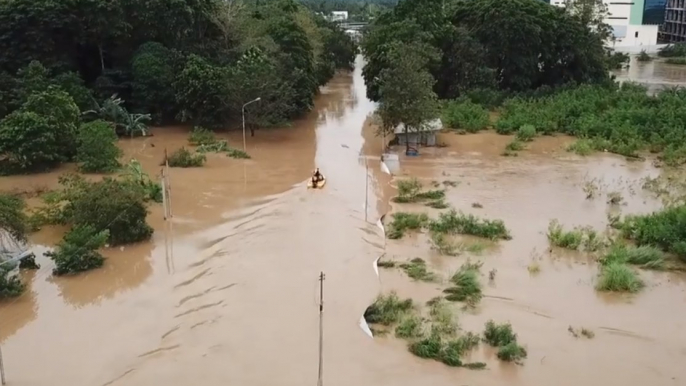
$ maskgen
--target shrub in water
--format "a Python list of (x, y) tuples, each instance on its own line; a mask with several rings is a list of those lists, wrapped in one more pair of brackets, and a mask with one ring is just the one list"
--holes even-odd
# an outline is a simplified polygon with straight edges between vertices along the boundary
[(601, 268), (600, 277), (596, 287), (600, 291), (627, 292), (637, 292), (644, 287), (644, 283), (638, 276), (636, 272), (623, 263), (611, 262)]
[(501, 324), (497, 324), (492, 320), (488, 320), (485, 326), (484, 340), (493, 347), (497, 347), (504, 346), (516, 341), (517, 336), (513, 331), (510, 323)]
[(87, 123), (81, 125), (78, 132), (77, 141), (78, 145), (76, 159), (79, 164), (80, 170), (84, 172), (111, 172), (117, 169), (121, 166), (118, 160), (122, 153), (116, 144), (118, 138), (113, 127), (110, 123), (100, 120)]
[(686, 205), (671, 207), (646, 215), (628, 216), (620, 226), (623, 235), (628, 238), (635, 240), (638, 245), (651, 245), (659, 247), (664, 250), (674, 253), (682, 259), (686, 261), (686, 251), (683, 247), (686, 242)]
[(409, 351), (413, 353), (413, 354), (422, 358), (433, 359), (438, 359), (440, 356), (442, 348), (442, 340), (439, 334), (433, 331), (429, 336), (412, 343), (409, 346)]
[(506, 361), (510, 361), (517, 362), (527, 357), (527, 352), (525, 348), (516, 343), (518, 342), (514, 341), (500, 347), (497, 353), (497, 357), (502, 360)]
[(442, 115), (442, 121), (447, 127), (464, 130), (471, 133), (477, 132), (488, 127), (489, 123), (489, 114), (487, 110), (481, 106), (464, 99), (448, 101), (444, 104)]
[(438, 220), (432, 221), (429, 225), (430, 229), (435, 232), (454, 234), (464, 234), (477, 236), (492, 239), (510, 239), (511, 237), (502, 220), (483, 220), (478, 218), (473, 215), (468, 215), (452, 210), (446, 213), (441, 213)]
[(18, 276), (10, 272), (6, 265), (0, 265), (0, 300), (20, 296), (23, 292), (25, 288), (24, 284), (21, 281)]
[[(516, 134), (516, 139), (519, 141), (525, 142), (529, 142), (533, 140), (536, 135), (536, 129), (533, 125), (525, 124), (527, 125), (522, 125), (518, 130)], [(515, 150), (517, 149), (513, 149), (511, 150)]]
[(45, 254), (49, 257), (56, 263), (52, 273), (56, 275), (72, 274), (100, 267), (104, 264), (104, 257), (96, 251), (105, 245), (109, 236), (109, 230), (97, 231), (92, 225), (84, 225), (76, 227), (66, 234), (55, 250)]
[(395, 330), (396, 337), (405, 339), (414, 338), (420, 336), (422, 332), (422, 321), (420, 317), (416, 315), (405, 315), (400, 321), (398, 325)]
[(205, 163), (206, 159), (205, 154), (193, 154), (189, 151), (183, 147), (173, 153), (169, 156), (168, 161), (170, 167), (180, 167), (184, 168), (193, 167), (200, 167)]
[(386, 296), (381, 295), (376, 299), (374, 303), (365, 310), (364, 317), (368, 323), (386, 325), (390, 325), (399, 321), (402, 316), (413, 307), (412, 299), (400, 300), (395, 292), (393, 292)]
[(481, 264), (464, 263), (460, 268), (451, 278), (450, 280), (453, 286), (446, 289), (443, 292), (447, 294), (446, 299), (452, 301), (458, 301), (465, 302), (470, 306), (474, 306), (482, 299), (482, 288), (479, 279), (479, 272)]
[(428, 221), (428, 217), (425, 213), (420, 214), (403, 212), (393, 213), (393, 220), (389, 225), (388, 238), (393, 239), (398, 239), (402, 237), (407, 230), (420, 230)]
[(603, 264), (618, 263), (626, 263), (643, 267), (641, 268), (654, 269), (664, 269), (665, 259), (663, 252), (655, 247), (649, 246), (632, 247), (620, 244), (614, 244), (601, 261)]
[(426, 266), (426, 262), (420, 258), (415, 258), (408, 263), (404, 263), (399, 266), (406, 272), (409, 277), (415, 280), (427, 281), (428, 282), (436, 280), (436, 275), (428, 270)]
[(196, 126), (191, 132), (188, 139), (189, 143), (196, 146), (207, 145), (211, 145), (217, 142), (214, 132), (202, 127)]

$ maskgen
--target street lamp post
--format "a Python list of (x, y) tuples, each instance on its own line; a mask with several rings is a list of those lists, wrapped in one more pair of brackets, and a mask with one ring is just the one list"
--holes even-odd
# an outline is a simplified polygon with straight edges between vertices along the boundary
[(246, 103), (242, 106), (242, 119), (243, 139), (243, 151), (246, 152), (246, 142), (245, 121), (245, 107), (250, 104), (261, 100), (261, 97), (257, 97), (257, 98)]

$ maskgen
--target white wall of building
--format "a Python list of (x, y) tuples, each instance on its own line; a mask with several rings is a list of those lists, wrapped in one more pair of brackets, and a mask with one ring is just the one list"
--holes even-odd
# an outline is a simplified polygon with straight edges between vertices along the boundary
[(613, 47), (630, 47), (653, 46), (657, 44), (657, 38), (659, 25), (626, 25), (626, 36), (622, 38), (617, 37)]

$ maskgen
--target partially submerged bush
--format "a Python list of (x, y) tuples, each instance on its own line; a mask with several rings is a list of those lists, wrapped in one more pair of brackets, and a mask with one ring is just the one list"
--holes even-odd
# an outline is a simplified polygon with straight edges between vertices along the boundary
[(413, 304), (411, 299), (400, 300), (395, 292), (392, 292), (385, 296), (381, 295), (376, 299), (374, 303), (365, 310), (364, 317), (367, 322), (373, 324), (390, 325), (398, 322), (405, 313), (412, 309)]
[(474, 133), (489, 127), (489, 114), (487, 110), (481, 106), (464, 99), (445, 102), (442, 113), (442, 120), (446, 127), (463, 130), (467, 132)]
[(644, 283), (640, 278), (637, 273), (625, 264), (618, 262), (611, 262), (601, 267), (600, 276), (597, 284), (596, 289), (600, 291), (625, 292), (637, 292), (644, 287)]
[(648, 269), (663, 269), (665, 264), (665, 257), (663, 252), (657, 248), (650, 246), (633, 247), (621, 244), (614, 244), (600, 262), (604, 264), (617, 263), (625, 263), (639, 266)]
[(116, 145), (118, 139), (113, 126), (109, 123), (101, 120), (97, 120), (88, 123), (82, 124), (79, 129), (77, 140), (78, 145), (76, 159), (79, 164), (80, 171), (91, 173), (102, 172), (113, 172), (121, 166), (118, 160), (122, 153)]
[(481, 264), (465, 263), (460, 268), (451, 278), (450, 280), (453, 286), (446, 289), (443, 292), (447, 294), (446, 299), (452, 301), (457, 301), (464, 302), (469, 306), (474, 306), (482, 299), (482, 289), (479, 277)]
[(109, 234), (109, 230), (98, 231), (92, 225), (82, 225), (76, 227), (66, 234), (55, 250), (47, 253), (46, 256), (50, 257), (55, 263), (53, 274), (58, 275), (73, 274), (101, 267), (104, 262), (104, 257), (97, 251), (106, 244)]
[(431, 190), (422, 192), (422, 185), (417, 178), (410, 178), (412, 179), (398, 181), (398, 196), (393, 198), (392, 201), (399, 203), (409, 203), (420, 202), (428, 200), (434, 200), (434, 202), (443, 202), (445, 195), (445, 190)]
[(196, 146), (209, 145), (215, 144), (217, 141), (214, 132), (202, 127), (196, 126), (191, 132), (188, 139), (189, 143)]
[(549, 241), (551, 245), (572, 250), (578, 250), (580, 249), (589, 252), (594, 252), (602, 248), (605, 243), (604, 238), (599, 235), (597, 231), (589, 227), (578, 227), (566, 232), (557, 220), (552, 220), (549, 224), (547, 235)]
[(497, 355), (499, 359), (506, 361), (512, 361), (517, 362), (527, 357), (527, 353), (526, 349), (517, 343), (517, 335), (513, 332), (512, 327), (509, 323), (497, 325), (494, 321), (490, 320), (485, 325), (484, 339), (489, 345), (499, 348)]
[(453, 234), (464, 234), (482, 237), (492, 239), (503, 239), (507, 240), (511, 238), (509, 232), (501, 220), (486, 220), (480, 219), (473, 215), (469, 215), (453, 210), (446, 213), (441, 213), (438, 220), (430, 221), (429, 228), (434, 232)]
[(686, 205), (665, 208), (660, 211), (645, 215), (628, 216), (619, 226), (624, 236), (635, 241), (639, 246), (648, 245), (657, 246), (664, 250), (675, 254), (686, 262)]
[(167, 160), (170, 167), (179, 167), (183, 168), (194, 167), (202, 167), (206, 160), (205, 154), (193, 154), (189, 151), (183, 147), (182, 147), (170, 155)]
[(8, 269), (6, 265), (0, 265), (0, 300), (17, 297), (22, 294), (25, 288), (19, 277)]
[[(536, 135), (536, 129), (533, 125), (525, 124), (527, 125), (522, 125), (518, 130), (515, 136), (516, 140), (524, 142), (529, 142), (533, 140)], [(514, 150), (518, 150), (516, 149), (511, 149)]]
[(423, 259), (419, 258), (413, 258), (410, 262), (401, 264), (400, 266), (411, 279), (429, 282), (436, 280), (436, 275), (427, 269), (426, 263)]
[(9, 236), (18, 241), (23, 241), (26, 239), (27, 225), (27, 218), (24, 213), (25, 203), (20, 197), (6, 194), (0, 194), (0, 232), (6, 232)]
[(392, 214), (393, 220), (389, 225), (388, 238), (393, 239), (401, 239), (407, 230), (420, 230), (428, 221), (428, 217), (425, 213), (419, 214), (413, 213), (400, 212)]
[(396, 326), (395, 333), (396, 337), (406, 339), (413, 338), (421, 336), (422, 332), (422, 320), (418, 315), (406, 315), (401, 318), (400, 323)]

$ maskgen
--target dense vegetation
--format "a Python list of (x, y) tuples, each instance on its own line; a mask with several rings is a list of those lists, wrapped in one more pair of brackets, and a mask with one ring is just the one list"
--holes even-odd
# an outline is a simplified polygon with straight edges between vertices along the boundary
[(295, 1), (281, 0), (259, 4), (213, 0), (155, 0), (142, 3), (129, 0), (14, 1), (0, 2), (0, 125), (0, 171), (4, 173), (35, 171), (51, 168), (62, 162), (78, 160), (84, 171), (107, 171), (116, 167), (116, 153), (110, 148), (96, 161), (83, 151), (77, 156), (79, 145), (109, 142), (101, 124), (82, 127), (82, 123), (98, 119), (108, 122), (118, 135), (146, 135), (149, 122), (187, 121), (212, 127), (221, 127), (240, 118), (243, 103), (261, 97), (260, 102), (246, 107), (246, 123), (253, 134), (256, 128), (285, 121), (311, 108), (318, 88), (332, 77), (337, 68), (351, 68), (357, 47), (345, 33)]

